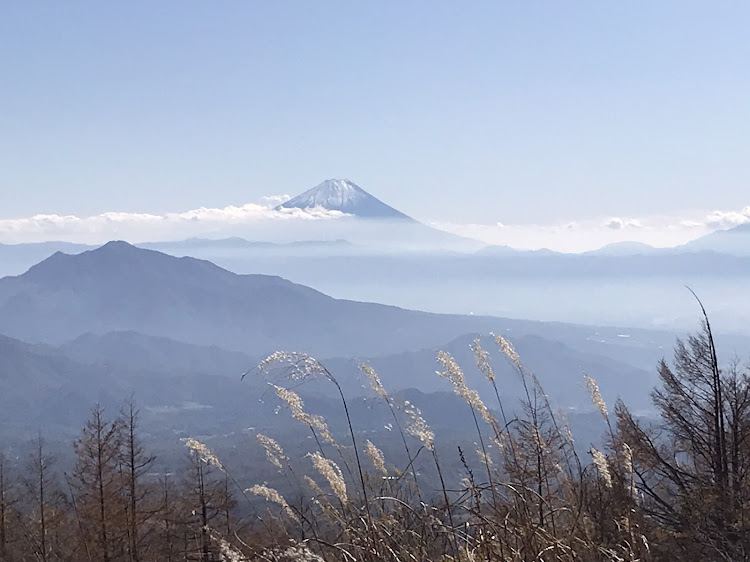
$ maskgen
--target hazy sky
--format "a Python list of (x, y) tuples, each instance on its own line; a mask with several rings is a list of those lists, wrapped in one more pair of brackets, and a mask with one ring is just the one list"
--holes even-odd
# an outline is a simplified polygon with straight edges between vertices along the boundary
[(18, 219), (42, 213), (83, 217), (109, 211), (158, 214), (257, 202), (268, 195), (296, 194), (330, 177), (348, 177), (393, 206), (420, 219), (456, 225), (564, 225), (567, 221), (642, 220), (647, 216), (702, 217), (711, 211), (739, 212), (750, 204), (750, 63), (750, 4), (742, 2), (451, 2), (433, 1), (219, 2), (176, 1), (66, 2), (5, 2), (0, 5), (0, 219)]

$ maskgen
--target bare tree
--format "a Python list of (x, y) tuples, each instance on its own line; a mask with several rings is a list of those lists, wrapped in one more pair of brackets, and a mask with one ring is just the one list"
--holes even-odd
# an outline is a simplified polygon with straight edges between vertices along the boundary
[(125, 507), (122, 476), (119, 469), (120, 457), (120, 426), (118, 422), (107, 422), (101, 405), (96, 405), (80, 436), (74, 443), (74, 449), (77, 456), (76, 468), (72, 478), (77, 497), (78, 509), (85, 523), (85, 532), (89, 533), (95, 538), (88, 543), (95, 545), (95, 556), (105, 562), (110, 562), (115, 554), (125, 550), (122, 543), (125, 534), (123, 518)]
[(121, 415), (122, 441), (122, 453), (126, 483), (126, 491), (128, 502), (127, 518), (130, 560), (134, 562), (141, 562), (141, 530), (143, 525), (153, 514), (153, 510), (143, 509), (142, 505), (146, 499), (149, 491), (142, 483), (142, 477), (156, 458), (146, 454), (137, 436), (139, 411), (136, 407), (132, 396), (126, 403)]
[(700, 556), (706, 559), (748, 560), (750, 553), (750, 523), (747, 516), (750, 457), (750, 381), (735, 363), (723, 370), (719, 367), (712, 330), (706, 315), (701, 331), (676, 344), (673, 367), (662, 361), (659, 366), (660, 386), (652, 392), (653, 402), (660, 414), (660, 422), (647, 428), (633, 416), (621, 402), (617, 407), (618, 423), (622, 439), (633, 448), (638, 486), (644, 497), (642, 508), (665, 528), (685, 551), (685, 556)]
[(13, 485), (8, 472), (8, 464), (4, 454), (0, 451), (0, 560), (4, 561), (9, 559), (9, 554), (10, 530), (9, 521), (14, 502), (11, 496), (11, 492)]

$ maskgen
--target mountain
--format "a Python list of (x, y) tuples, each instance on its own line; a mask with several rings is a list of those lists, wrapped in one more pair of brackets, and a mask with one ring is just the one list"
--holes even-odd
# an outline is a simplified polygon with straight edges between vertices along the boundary
[(490, 331), (498, 326), (497, 319), (463, 316), (437, 315), (376, 304), (334, 299), (315, 290), (274, 276), (262, 275), (236, 275), (209, 262), (186, 257), (178, 258), (154, 251), (137, 248), (124, 242), (110, 242), (103, 247), (72, 256), (58, 252), (20, 276), (0, 279), (0, 332), (27, 341), (59, 344), (87, 333), (134, 331), (200, 345), (213, 345), (254, 355), (270, 353), (278, 349), (293, 349), (325, 356), (343, 355), (354, 356), (396, 352), (430, 346), (472, 331)]
[[(167, 471), (183, 463), (184, 450), (178, 439), (198, 434), (209, 438), (223, 459), (239, 468), (250, 462), (254, 473), (262, 482), (275, 477), (270, 465), (253, 461), (264, 457), (253, 436), (258, 432), (274, 435), (288, 450), (307, 450), (309, 443), (297, 422), (284, 411), (278, 416), (278, 401), (261, 376), (221, 376), (212, 370), (211, 360), (232, 364), (241, 357), (237, 354), (130, 333), (83, 337), (72, 346), (55, 349), (0, 336), (0, 442), (5, 450), (23, 458), (30, 442), (41, 430), (64, 467), (73, 461), (66, 445), (78, 436), (94, 404), (102, 406), (108, 419), (115, 417), (125, 401), (132, 397), (140, 413), (140, 435), (147, 449), (159, 451), (159, 464)], [(410, 368), (426, 369), (424, 375), (441, 382), (433, 373), (436, 367), (434, 352), (419, 352), (415, 360), (377, 362), (392, 395), (416, 404), (442, 442), (458, 439), (470, 446), (476, 435), (469, 408), (449, 389), (432, 393), (412, 388), (397, 391), (411, 375)], [(355, 430), (376, 441), (390, 459), (398, 459), (401, 448), (388, 427), (394, 420), (382, 400), (360, 386), (356, 361), (341, 365), (326, 359), (344, 385)], [(294, 387), (304, 399), (306, 410), (323, 416), (336, 437), (349, 435), (339, 396), (331, 394), (334, 386), (322, 379)], [(460, 351), (471, 338), (458, 341), (457, 355), (465, 365), (470, 383), (478, 382), (471, 368), (473, 359)], [(498, 369), (498, 378), (502, 377), (502, 396), (508, 412), (515, 408), (516, 395), (508, 393), (505, 373)], [(584, 443), (596, 442), (602, 429), (594, 430)], [(578, 373), (569, 373), (568, 386), (574, 388)], [(487, 398), (488, 407), (497, 407), (494, 395)], [(127, 352), (145, 352), (143, 357), (127, 357)], [(112, 346), (119, 342), (129, 348), (121, 352)], [(184, 371), (185, 363), (195, 360), (199, 363)], [(585, 391), (580, 390), (583, 402), (587, 401)], [(98, 348), (101, 342), (106, 349), (103, 354)], [(397, 377), (399, 385), (388, 384)]]
[(179, 257), (189, 256), (212, 261), (216, 259), (238, 257), (248, 258), (274, 256), (281, 258), (287, 258), (299, 256), (322, 256), (356, 254), (361, 250), (358, 246), (346, 240), (341, 239), (323, 240), (301, 240), (282, 243), (266, 241), (253, 241), (238, 237), (216, 239), (192, 238), (186, 240), (176, 241), (141, 243), (135, 245), (140, 248), (155, 250)]
[(729, 254), (740, 256), (750, 256), (750, 223), (745, 223), (729, 229), (716, 231), (680, 246), (678, 250), (691, 252), (708, 251)]
[(584, 255), (615, 256), (650, 255), (658, 253), (669, 253), (670, 249), (660, 249), (641, 242), (624, 241), (608, 244), (596, 250), (584, 252)]
[(496, 257), (500, 258), (509, 257), (518, 257), (522, 258), (529, 257), (545, 257), (564, 256), (565, 254), (551, 250), (547, 248), (543, 248), (532, 250), (518, 250), (506, 245), (491, 245), (474, 252), (475, 256), (486, 257)]
[(49, 241), (51, 242), (12, 244), (0, 244), (0, 277), (16, 274), (25, 271), (32, 265), (48, 257), (58, 251), (74, 254), (92, 249), (96, 246), (90, 246), (65, 242)]
[[(548, 396), (557, 406), (582, 410), (594, 410), (588, 395), (584, 390), (584, 374), (590, 374), (596, 378), (605, 401), (613, 404), (617, 398), (622, 398), (634, 409), (643, 410), (651, 407), (648, 390), (656, 384), (655, 360), (646, 368), (639, 368), (615, 358), (574, 348), (561, 342), (534, 335), (522, 335), (513, 338), (513, 344), (528, 371), (535, 373)], [(494, 391), (484, 375), (477, 368), (471, 344), (481, 334), (468, 334), (434, 348), (372, 358), (366, 360), (378, 373), (384, 386), (391, 391), (399, 391), (413, 386), (423, 392), (452, 391), (450, 384), (434, 373), (440, 367), (436, 360), (438, 350), (448, 351), (453, 356), (464, 371), (467, 384), (476, 389), (488, 404), (496, 402)], [(510, 362), (506, 360), (491, 337), (482, 336), (481, 345), (489, 355), (506, 407), (515, 408), (524, 395), (521, 379)], [(344, 359), (326, 360), (329, 370), (342, 381), (345, 373), (356, 371), (355, 361)], [(617, 351), (600, 346), (598, 352)]]
[(152, 338), (139, 334), (105, 334), (100, 337), (88, 335), (60, 348), (30, 344), (0, 335), (0, 443), (22, 442), (32, 439), (41, 428), (48, 439), (68, 441), (78, 433), (94, 404), (101, 404), (110, 416), (115, 416), (125, 400), (132, 396), (143, 413), (143, 428), (149, 438), (157, 434), (172, 446), (176, 440), (175, 433), (197, 431), (224, 431), (232, 424), (255, 424), (272, 417), (272, 406), (247, 408), (248, 402), (256, 402), (267, 386), (260, 380), (240, 380), (240, 373), (247, 369), (251, 360), (243, 355), (214, 348), (184, 344), (163, 338)]
[(224, 350), (216, 346), (202, 346), (187, 344), (164, 337), (149, 336), (131, 331), (129, 332), (111, 332), (100, 335), (88, 333), (60, 346), (59, 350), (69, 358), (84, 364), (99, 365), (120, 370), (165, 373), (173, 372), (238, 377), (251, 367), (257, 365), (261, 358), (257, 357), (252, 358), (242, 353)]
[[(33, 426), (39, 427), (50, 421), (57, 423), (79, 423), (81, 413), (85, 413), (100, 397), (97, 389), (98, 373), (93, 369), (78, 363), (45, 346), (32, 345), (0, 335), (0, 436), (14, 435), (18, 437), (25, 435), (30, 438), (33, 434)], [(122, 387), (117, 384), (110, 384), (110, 389), (115, 392)]]
[(329, 179), (280, 205), (277, 209), (286, 208), (293, 208), (304, 209), (316, 207), (321, 207), (328, 210), (338, 211), (361, 218), (374, 219), (388, 219), (404, 221), (414, 221), (410, 217), (384, 203), (348, 179)]

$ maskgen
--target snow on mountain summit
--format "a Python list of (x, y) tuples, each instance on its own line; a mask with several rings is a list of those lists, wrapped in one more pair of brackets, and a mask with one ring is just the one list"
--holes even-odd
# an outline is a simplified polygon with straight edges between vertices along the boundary
[(406, 215), (382, 202), (348, 179), (330, 179), (280, 205), (279, 208), (298, 208), (302, 209), (316, 207), (320, 207), (330, 210), (335, 210), (363, 218), (384, 218), (413, 220)]

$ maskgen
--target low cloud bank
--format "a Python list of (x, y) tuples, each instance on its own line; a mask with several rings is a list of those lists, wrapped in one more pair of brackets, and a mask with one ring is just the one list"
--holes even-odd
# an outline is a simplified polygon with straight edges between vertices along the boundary
[(566, 252), (579, 252), (593, 250), (608, 244), (620, 242), (639, 242), (658, 247), (671, 247), (683, 244), (711, 232), (750, 223), (750, 205), (738, 211), (691, 211), (666, 215), (642, 217), (608, 217), (547, 225), (529, 224), (460, 224), (436, 221), (430, 224), (434, 227), (463, 236), (475, 238), (489, 244), (510, 246), (514, 248), (532, 250), (545, 248)]
[(337, 219), (343, 217), (343, 213), (320, 208), (306, 209), (276, 209), (277, 205), (289, 199), (288, 195), (263, 197), (261, 202), (220, 208), (201, 208), (183, 212), (162, 214), (109, 212), (87, 217), (80, 217), (73, 215), (36, 215), (28, 218), (0, 219), (0, 243), (18, 243), (54, 240), (94, 244), (117, 238), (138, 242), (230, 233), (246, 227), (260, 228), (273, 224), (294, 224)]
[[(257, 203), (219, 208), (202, 208), (181, 212), (161, 214), (112, 212), (86, 217), (71, 215), (36, 215), (28, 218), (0, 219), (0, 243), (10, 244), (53, 240), (92, 244), (99, 244), (114, 239), (123, 239), (135, 243), (186, 239), (192, 237), (219, 237), (237, 236), (266, 241), (316, 239), (329, 230), (340, 238), (357, 235), (351, 228), (361, 231), (353, 224), (344, 223), (334, 229), (338, 219), (349, 216), (340, 212), (317, 208), (308, 209), (284, 208), (277, 209), (278, 205), (289, 199), (288, 195), (265, 196)], [(628, 241), (643, 243), (658, 247), (669, 247), (682, 244), (716, 230), (726, 229), (750, 222), (750, 205), (740, 210), (693, 211), (642, 217), (612, 216), (550, 224), (462, 224), (443, 221), (424, 221), (432, 227), (489, 244), (502, 245), (529, 250), (545, 248), (567, 252), (578, 252), (596, 249), (607, 244)]]

